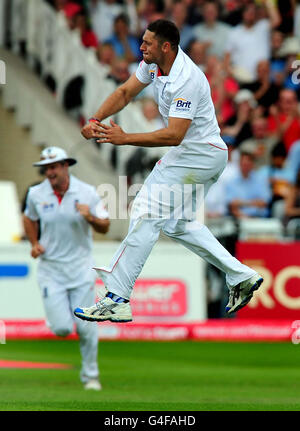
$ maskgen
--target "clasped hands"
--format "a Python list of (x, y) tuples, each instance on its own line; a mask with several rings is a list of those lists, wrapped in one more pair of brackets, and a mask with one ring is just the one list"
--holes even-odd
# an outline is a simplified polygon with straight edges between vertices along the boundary
[(121, 127), (116, 124), (113, 120), (110, 120), (110, 126), (104, 124), (100, 122), (91, 121), (82, 128), (81, 133), (86, 139), (90, 139), (94, 138), (100, 143), (110, 143), (116, 145), (124, 145), (125, 143), (126, 134)]

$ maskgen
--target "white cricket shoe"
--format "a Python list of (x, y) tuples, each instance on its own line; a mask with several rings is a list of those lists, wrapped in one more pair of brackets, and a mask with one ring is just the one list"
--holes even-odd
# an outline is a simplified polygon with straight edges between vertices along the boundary
[(118, 303), (114, 301), (110, 298), (106, 296), (91, 307), (87, 308), (81, 308), (79, 307), (74, 310), (74, 315), (83, 320), (94, 321), (98, 321), (100, 322), (108, 320), (112, 322), (128, 322), (132, 321), (132, 314), (131, 307), (129, 302), (124, 302)]
[(226, 307), (226, 313), (230, 314), (239, 310), (248, 304), (252, 297), (255, 290), (259, 289), (259, 288), (263, 281), (263, 279), (258, 273), (249, 279), (244, 281), (240, 283), (236, 286), (229, 288), (229, 301)]
[(102, 387), (100, 383), (97, 379), (89, 379), (88, 381), (84, 383), (84, 389), (89, 390), (93, 390), (98, 391), (102, 390)]

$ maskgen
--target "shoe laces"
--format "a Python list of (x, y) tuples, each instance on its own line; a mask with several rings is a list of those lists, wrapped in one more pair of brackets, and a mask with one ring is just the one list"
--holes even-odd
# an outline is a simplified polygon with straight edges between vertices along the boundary
[(96, 286), (96, 293), (98, 301), (100, 301), (105, 298), (108, 292), (108, 289), (103, 285), (99, 285), (101, 286)]
[(234, 294), (233, 289), (229, 291), (229, 295), (228, 306), (232, 306), (233, 304)]
[(229, 303), (231, 307), (232, 306), (234, 305), (236, 300), (239, 299), (241, 290), (240, 285), (236, 285), (238, 286), (232, 287), (230, 288), (229, 293), (229, 300), (228, 304)]
[(105, 297), (103, 298), (95, 304), (99, 311), (101, 312), (106, 311), (110, 311), (113, 307), (114, 309), (115, 304), (114, 303), (110, 304), (107, 304), (108, 301), (106, 300), (109, 298)]

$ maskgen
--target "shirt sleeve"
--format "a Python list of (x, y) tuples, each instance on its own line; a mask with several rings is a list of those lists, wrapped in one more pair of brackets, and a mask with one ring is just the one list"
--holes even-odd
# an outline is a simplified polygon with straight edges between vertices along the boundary
[(139, 64), (139, 65), (136, 71), (136, 76), (139, 81), (144, 84), (149, 84), (152, 82), (150, 73), (149, 72), (149, 66), (142, 60)]
[(104, 206), (102, 201), (100, 197), (96, 191), (96, 189), (93, 189), (91, 199), (90, 206), (90, 210), (91, 214), (98, 218), (105, 219), (109, 218), (109, 214), (105, 207)]
[(32, 190), (30, 188), (26, 199), (26, 204), (25, 208), (24, 215), (33, 221), (35, 221), (39, 220), (39, 216), (37, 211), (36, 208), (32, 194)]

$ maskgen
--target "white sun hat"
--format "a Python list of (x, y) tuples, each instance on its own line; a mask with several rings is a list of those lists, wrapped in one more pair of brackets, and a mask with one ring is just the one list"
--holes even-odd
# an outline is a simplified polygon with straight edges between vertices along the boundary
[(40, 155), (40, 161), (38, 162), (33, 163), (33, 166), (42, 166), (58, 162), (65, 161), (71, 166), (77, 163), (77, 160), (73, 158), (68, 157), (67, 153), (61, 148), (53, 146), (54, 147), (48, 147), (42, 150), (41, 154)]
[(238, 91), (234, 98), (234, 102), (238, 104), (239, 104), (247, 100), (252, 108), (256, 108), (257, 106), (257, 102), (255, 98), (253, 93), (250, 90), (246, 89), (242, 89)]
[(300, 54), (300, 43), (297, 37), (287, 37), (284, 41), (281, 47), (278, 52), (278, 55), (283, 57), (291, 55), (296, 55)]
[(250, 83), (254, 82), (255, 78), (248, 70), (241, 66), (235, 65), (233, 65), (232, 68), (232, 72), (233, 76), (239, 83), (244, 84)]

